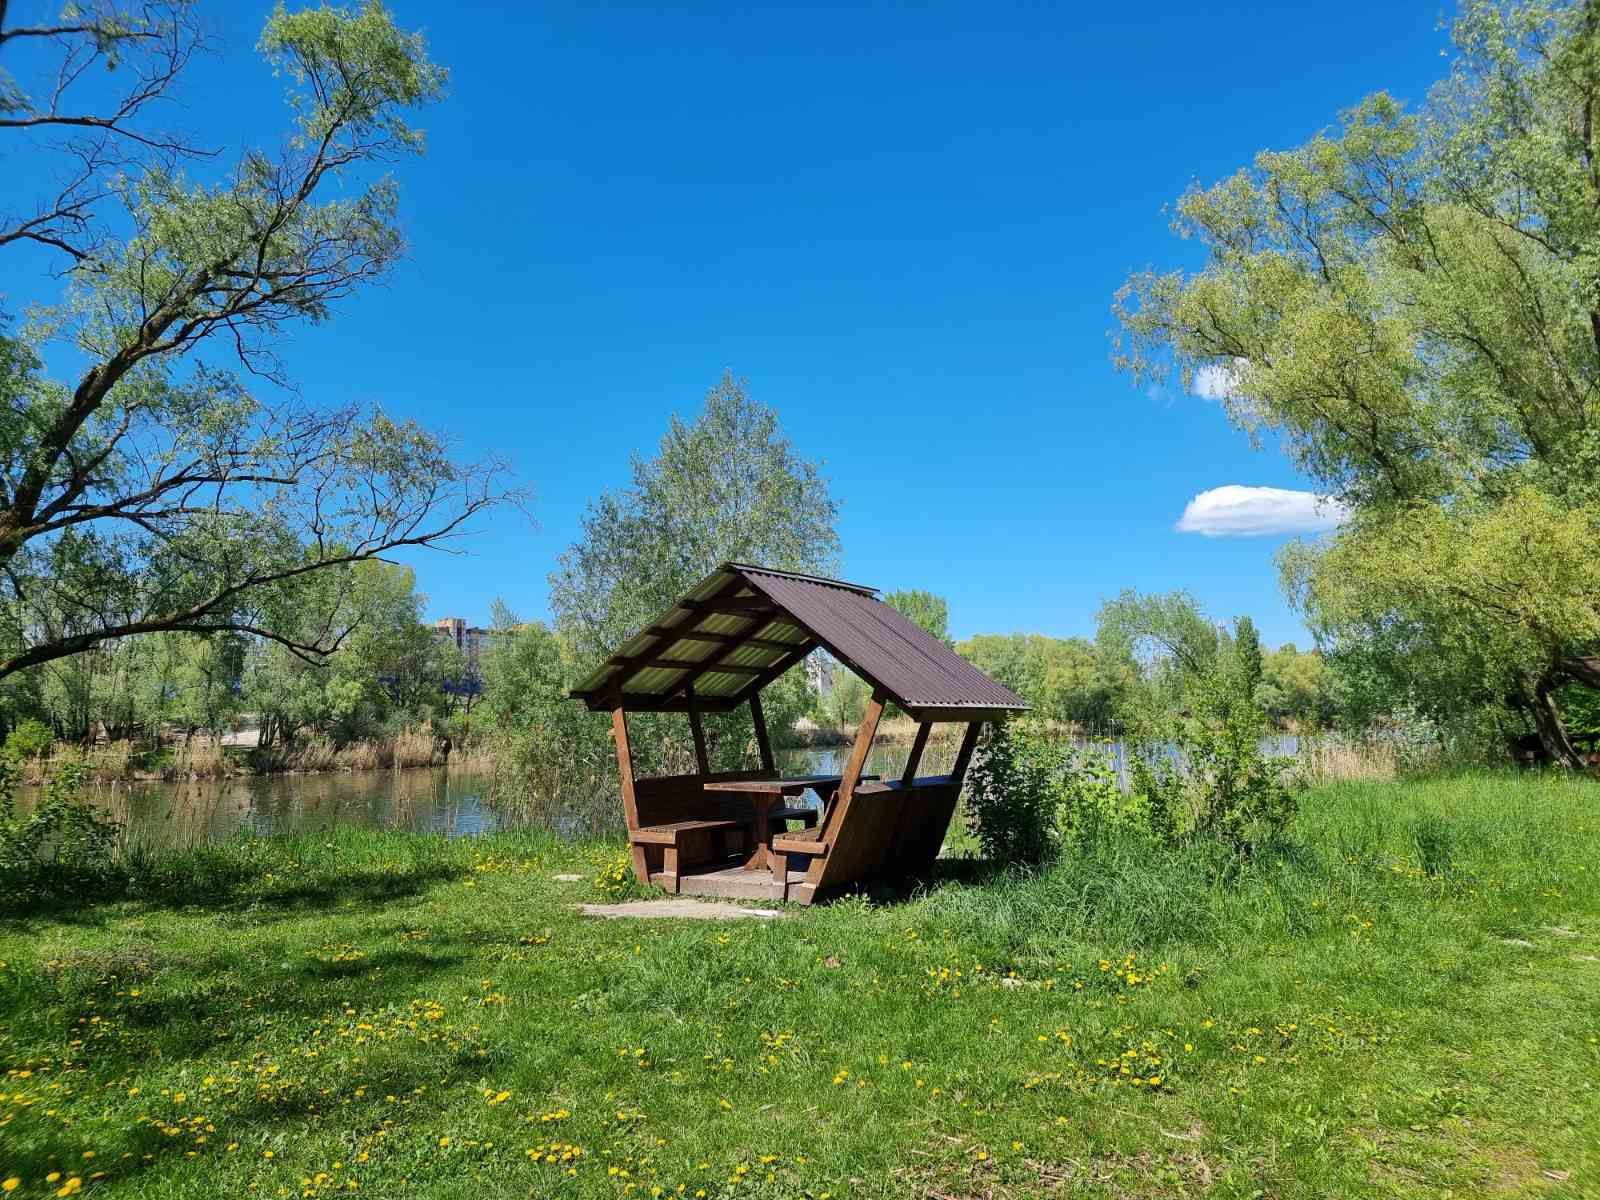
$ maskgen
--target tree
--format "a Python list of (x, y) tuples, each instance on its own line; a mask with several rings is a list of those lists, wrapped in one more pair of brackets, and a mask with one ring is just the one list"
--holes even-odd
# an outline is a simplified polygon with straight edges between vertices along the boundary
[(1269, 718), (1280, 723), (1291, 721), (1313, 728), (1326, 726), (1334, 715), (1328, 692), (1323, 657), (1315, 651), (1300, 652), (1293, 643), (1287, 643), (1262, 657), (1261, 678), (1254, 691), (1257, 702)]
[(1234, 652), (1241, 684), (1248, 695), (1254, 695), (1262, 681), (1264, 669), (1263, 653), (1259, 635), (1252, 619), (1247, 614), (1236, 618), (1234, 625)]
[(883, 598), (885, 602), (946, 646), (953, 646), (948, 629), (948, 604), (945, 598), (924, 589), (890, 591)]
[(1204, 376), (1240, 427), (1277, 434), (1301, 469), (1351, 511), (1349, 520), (1327, 543), (1295, 549), (1285, 561), (1286, 578), (1323, 644), (1331, 649), (1405, 629), (1420, 658), (1447, 657), (1453, 677), (1475, 676), (1479, 694), (1527, 712), (1551, 757), (1574, 767), (1580, 760), (1563, 727), (1556, 694), (1566, 684), (1600, 687), (1600, 561), (1593, 552), (1600, 521), (1600, 260), (1594, 252), (1600, 224), (1600, 2), (1543, 0), (1513, 6), (1470, 0), (1452, 28), (1457, 54), (1451, 73), (1416, 115), (1382, 93), (1343, 114), (1338, 128), (1295, 150), (1260, 153), (1251, 168), (1181, 198), (1174, 228), (1204, 247), (1205, 263), (1196, 273), (1136, 274), (1119, 294), (1120, 363), (1138, 379)]
[[(782, 433), (776, 412), (749, 397), (744, 383), (727, 374), (707, 395), (703, 409), (690, 424), (672, 416), (655, 458), (633, 457), (631, 486), (602, 494), (585, 511), (580, 539), (563, 554), (551, 579), (551, 606), (558, 634), (568, 642), (585, 670), (652, 621), (725, 560), (741, 560), (779, 569), (828, 574), (836, 569), (839, 546), (835, 525), (837, 510), (817, 463), (802, 458)], [(773, 737), (782, 738), (811, 704), (803, 672), (792, 671), (762, 693)], [(661, 722), (646, 718), (633, 742), (645, 760), (671, 736)], [(744, 745), (745, 717), (707, 722), (708, 737), (715, 743)]]
[[(0, 675), (86, 652), (110, 640), (156, 631), (241, 632), (275, 640), (311, 659), (326, 657), (349, 631), (332, 620), (288, 622), (286, 615), (305, 598), (295, 580), (378, 557), (400, 546), (437, 545), (498, 499), (495, 464), (457, 464), (439, 438), (378, 412), (269, 400), (201, 354), (231, 353), (242, 370), (273, 389), (286, 382), (272, 347), (293, 323), (326, 321), (340, 302), (388, 275), (403, 251), (393, 182), (374, 169), (421, 152), (424, 139), (405, 114), (442, 96), (445, 74), (375, 0), (355, 12), (326, 7), (291, 13), (279, 5), (266, 24), (258, 47), (286, 82), (294, 126), (281, 151), (248, 150), (229, 174), (201, 183), (179, 169), (207, 155), (186, 136), (153, 127), (203, 40), (184, 0), (154, 1), (123, 13), (108, 4), (72, 7), (57, 25), (10, 27), (0, 3), (0, 54), (26, 43), (36, 51), (41, 86), (0, 79), (0, 132), (44, 141), (35, 148), (68, 164), (64, 189), (0, 220), (0, 244), (45, 246), (61, 256), (68, 284), (58, 304), (39, 307), (21, 333), (0, 322)], [(90, 67), (113, 66), (126, 87), (101, 109), (73, 107)], [(74, 373), (61, 380), (45, 367), (51, 346)]]
[(956, 651), (977, 667), (1025, 698), (1039, 716), (1062, 722), (1102, 725), (1114, 720), (1132, 668), (1101, 652), (1101, 648), (1082, 638), (1055, 638), (1040, 634), (1017, 634), (1005, 635), (979, 634), (956, 645)]
[(338, 649), (322, 661), (308, 661), (290, 647), (312, 636), (306, 627), (286, 626), (277, 639), (256, 639), (250, 650), (244, 675), (245, 702), (259, 714), (262, 747), (290, 743), (309, 730), (342, 744), (383, 733), (397, 725), (423, 722), (442, 716), (447, 708), (443, 687), (453, 664), (431, 629), (419, 621), (424, 598), (416, 592), (411, 569), (374, 560), (354, 565), (347, 574), (308, 577), (299, 584), (306, 597), (304, 621), (311, 623), (331, 618), (350, 631)]
[(1130, 589), (1102, 605), (1097, 617), (1097, 642), (1109, 657), (1133, 661), (1159, 673), (1169, 673), (1175, 678), (1203, 675), (1213, 669), (1226, 645), (1222, 630), (1205, 616), (1195, 599), (1184, 591), (1144, 596)]

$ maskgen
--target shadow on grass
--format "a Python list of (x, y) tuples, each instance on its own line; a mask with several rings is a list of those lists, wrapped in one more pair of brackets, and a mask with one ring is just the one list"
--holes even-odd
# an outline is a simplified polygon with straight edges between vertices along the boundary
[(864, 897), (872, 906), (888, 906), (914, 902), (949, 887), (978, 887), (1015, 877), (1015, 872), (988, 861), (974, 858), (938, 859), (929, 871), (921, 875), (892, 877), (863, 883), (823, 898), (824, 902), (848, 895)]
[(421, 895), (436, 886), (462, 878), (470, 872), (463, 866), (439, 862), (410, 864), (402, 868), (368, 869), (352, 868), (264, 886), (261, 872), (247, 865), (199, 871), (188, 875), (169, 870), (153, 875), (133, 878), (126, 892), (115, 895), (55, 897), (33, 904), (25, 910), (0, 911), (0, 927), (23, 934), (37, 931), (43, 924), (62, 924), (91, 928), (102, 928), (110, 919), (135, 913), (165, 911), (248, 912), (253, 922), (278, 920), (345, 905), (374, 907)]

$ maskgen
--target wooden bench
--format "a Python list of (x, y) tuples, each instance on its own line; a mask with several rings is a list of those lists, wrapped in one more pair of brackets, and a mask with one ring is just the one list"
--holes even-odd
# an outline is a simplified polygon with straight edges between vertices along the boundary
[(729, 833), (737, 835), (741, 852), (748, 853), (755, 840), (751, 817), (730, 810), (705, 794), (707, 780), (733, 781), (768, 778), (767, 772), (728, 772), (709, 775), (698, 774), (630, 780), (624, 803), (636, 874), (642, 881), (656, 881), (673, 893), (680, 892), (679, 878), (683, 868), (720, 863), (730, 858)]
[(670, 877), (671, 891), (679, 891), (681, 853), (688, 842), (701, 842), (701, 835), (709, 835), (709, 856), (712, 860), (727, 858), (726, 833), (731, 830), (741, 830), (745, 828), (744, 822), (731, 819), (685, 819), (656, 825), (642, 826), (631, 833), (630, 841), (637, 846), (660, 846), (662, 850), (662, 873)]

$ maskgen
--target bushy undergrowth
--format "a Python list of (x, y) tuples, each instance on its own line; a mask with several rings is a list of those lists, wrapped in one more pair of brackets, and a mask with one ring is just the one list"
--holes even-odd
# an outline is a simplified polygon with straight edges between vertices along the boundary
[(1043, 721), (1020, 721), (991, 727), (970, 774), (965, 809), (969, 829), (988, 861), (1003, 867), (1033, 867), (1051, 861), (1068, 848), (1091, 848), (1108, 841), (1175, 847), (1200, 842), (1222, 847), (1242, 859), (1284, 842), (1303, 786), (1292, 761), (1263, 753), (1264, 720), (1254, 705), (1239, 702), (1220, 689), (1196, 696), (1192, 710), (1173, 719), (1162, 735), (1134, 743), (1129, 761), (1129, 788), (1124, 792), (1110, 756), (1072, 742)]
[(1167, 844), (1197, 839), (1219, 841), (1244, 858), (1263, 847), (1282, 843), (1295, 812), (1301, 783), (1294, 775), (1295, 761), (1265, 754), (1261, 743), (1269, 728), (1260, 709), (1221, 672), (1197, 680), (1189, 692), (1189, 709), (1177, 715), (1161, 737), (1146, 737), (1135, 749), (1130, 765), (1131, 791), (1143, 801), (1151, 834)]
[(120, 890), (128, 875), (116, 852), (121, 828), (82, 799), (81, 792), (87, 771), (80, 763), (63, 764), (45, 784), (37, 803), (27, 814), (19, 814), (14, 797), (15, 767), (9, 762), (0, 762), (0, 908), (24, 908), (46, 902), (102, 896)]

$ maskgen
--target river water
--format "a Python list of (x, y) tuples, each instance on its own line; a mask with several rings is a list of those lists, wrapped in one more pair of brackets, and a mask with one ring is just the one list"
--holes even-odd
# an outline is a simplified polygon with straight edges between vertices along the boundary
[[(456, 837), (490, 832), (516, 822), (515, 809), (493, 804), (489, 777), (483, 773), (437, 768), (305, 775), (279, 775), (220, 780), (99, 783), (88, 788), (88, 798), (122, 824), (128, 843), (156, 847), (181, 847), (240, 836), (323, 831), (338, 826), (402, 829)], [(790, 750), (779, 754), (779, 767), (785, 774), (840, 773), (849, 750), (845, 747)], [(906, 742), (881, 742), (872, 747), (866, 772), (893, 779), (900, 775), (910, 748)], [(926, 749), (920, 774), (937, 774), (950, 770), (957, 746), (954, 738), (932, 740)], [(1272, 753), (1294, 753), (1293, 738), (1273, 738)], [(1120, 774), (1124, 765), (1119, 744), (1108, 747)]]

